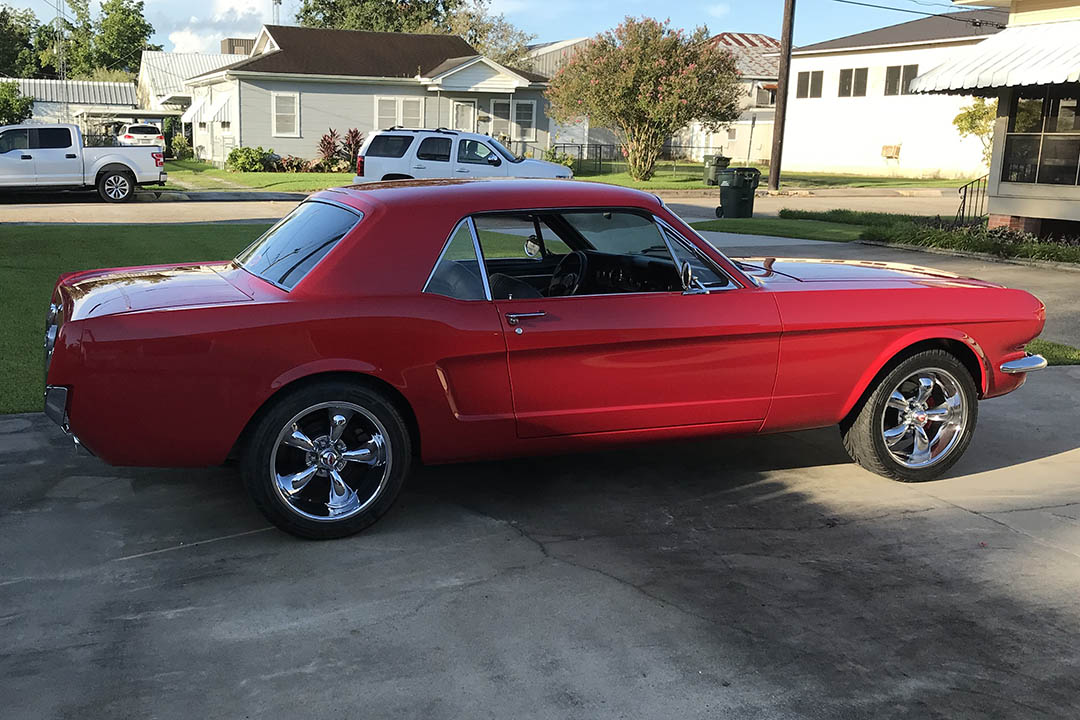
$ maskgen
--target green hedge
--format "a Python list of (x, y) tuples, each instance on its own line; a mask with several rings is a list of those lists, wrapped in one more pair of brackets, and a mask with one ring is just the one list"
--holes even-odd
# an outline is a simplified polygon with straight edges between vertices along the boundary
[(894, 224), (873, 226), (866, 229), (861, 236), (862, 240), (985, 253), (999, 257), (1080, 263), (1080, 240), (1074, 239), (1042, 240), (1033, 235), (1001, 228), (989, 230), (982, 226), (968, 227), (953, 229), (921, 225), (911, 222), (900, 222)]
[(858, 211), (843, 209), (836, 209), (825, 211), (813, 211), (784, 208), (779, 211), (779, 217), (786, 219), (813, 220), (864, 226), (887, 225), (899, 222), (929, 222), (937, 219), (930, 216), (923, 216), (867, 211)]

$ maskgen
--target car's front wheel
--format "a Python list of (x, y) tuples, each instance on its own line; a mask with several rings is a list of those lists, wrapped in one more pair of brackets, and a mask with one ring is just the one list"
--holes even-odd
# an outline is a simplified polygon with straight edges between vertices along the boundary
[(362, 384), (328, 382), (311, 385), (283, 396), (266, 412), (253, 429), (243, 457), (244, 481), (257, 507), (279, 528), (297, 536), (319, 539), (343, 537), (364, 530), (387, 512), (399, 493), (412, 463), (412, 447), (408, 428), (399, 410), (385, 394)]
[(930, 480), (942, 475), (958, 461), (970, 443), (977, 422), (978, 400), (976, 385), (969, 371), (955, 356), (943, 350), (931, 350), (918, 353), (899, 363), (876, 385), (850, 418), (841, 424), (844, 446), (854, 461), (870, 471), (899, 481), (914, 482)]

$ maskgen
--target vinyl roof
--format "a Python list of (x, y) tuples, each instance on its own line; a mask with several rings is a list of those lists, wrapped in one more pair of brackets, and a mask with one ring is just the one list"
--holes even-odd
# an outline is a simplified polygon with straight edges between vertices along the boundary
[(1080, 20), (1011, 27), (971, 47), (965, 48), (952, 55), (948, 61), (916, 77), (911, 84), (911, 91), (926, 93), (944, 93), (1017, 86), (1074, 83), (1080, 81), (1080, 46), (1076, 39), (1080, 34)]
[(18, 78), (14, 81), (18, 84), (20, 95), (31, 96), (38, 102), (67, 102), (75, 104), (100, 105), (115, 105), (135, 107), (137, 103), (135, 85), (130, 82), (111, 82), (45, 79), (24, 79)]
[(941, 40), (952, 40), (997, 34), (1008, 21), (1008, 11), (999, 9), (985, 9), (948, 13), (914, 20), (797, 48), (792, 53), (797, 54), (878, 46), (903, 44)]

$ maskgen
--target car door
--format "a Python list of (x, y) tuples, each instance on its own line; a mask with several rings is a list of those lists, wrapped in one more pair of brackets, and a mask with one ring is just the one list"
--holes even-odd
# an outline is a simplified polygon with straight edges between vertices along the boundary
[(29, 130), (24, 128), (14, 128), (0, 132), (0, 186), (10, 187), (33, 186), (36, 182), (36, 174), (34, 158), (29, 146)]
[(455, 176), (462, 177), (482, 177), (507, 176), (507, 163), (486, 143), (479, 140), (467, 138), (460, 138), (457, 143), (457, 150), (455, 158), (454, 169)]
[[(780, 319), (774, 300), (761, 288), (741, 285), (712, 263), (692, 242), (659, 225), (641, 213), (613, 210), (607, 212), (563, 213), (570, 226), (611, 224), (610, 232), (584, 233), (598, 242), (603, 234), (617, 241), (622, 233), (626, 251), (648, 250), (627, 256), (634, 262), (666, 263), (678, 279), (673, 251), (690, 260), (697, 285), (689, 292), (671, 289), (608, 292), (558, 297), (523, 297), (495, 300), (504, 329), (518, 436), (527, 438), (728, 423), (746, 430), (766, 417), (778, 362)], [(606, 248), (605, 257), (618, 256), (618, 242)], [(565, 237), (567, 243), (574, 246), (581, 238)]]
[(37, 179), (37, 184), (64, 186), (82, 184), (82, 162), (75, 147), (71, 129), (64, 127), (41, 127), (31, 130), (30, 145), (34, 160)]
[(448, 178), (453, 176), (451, 162), (452, 137), (430, 136), (422, 139), (417, 148), (411, 166), (411, 175), (416, 178)]

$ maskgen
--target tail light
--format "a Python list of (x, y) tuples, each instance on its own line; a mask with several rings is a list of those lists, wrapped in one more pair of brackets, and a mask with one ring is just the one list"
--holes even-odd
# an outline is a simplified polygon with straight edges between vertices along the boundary
[(134, 139), (134, 136), (130, 134), (126, 134), (122, 137), (125, 139), (129, 139), (128, 140)]
[(356, 165), (356, 175), (360, 177), (364, 177), (365, 160), (364, 156), (358, 154)]
[(152, 156), (155, 162), (156, 167), (163, 167), (164, 162), (163, 161), (163, 152), (153, 152)]
[(156, 138), (158, 140), (164, 140), (163, 135), (157, 135)]

